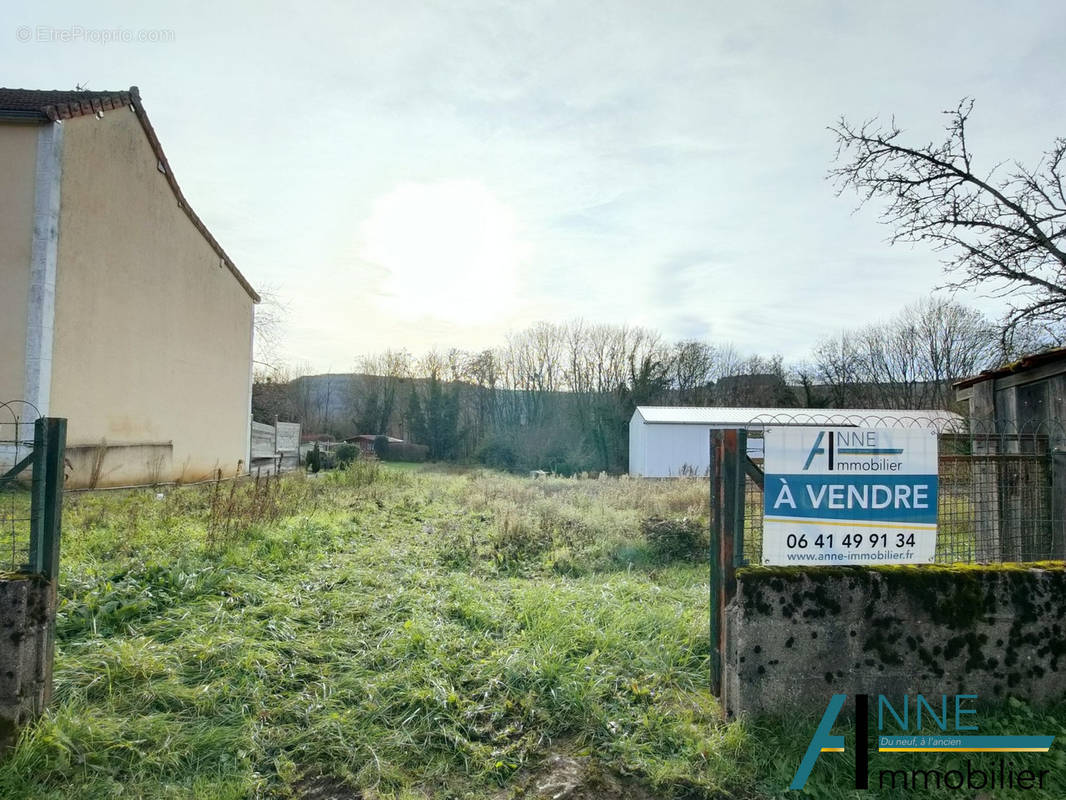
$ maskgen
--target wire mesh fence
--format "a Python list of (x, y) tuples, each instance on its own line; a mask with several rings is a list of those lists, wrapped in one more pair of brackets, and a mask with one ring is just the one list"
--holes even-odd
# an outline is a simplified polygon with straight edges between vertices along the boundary
[(0, 527), (0, 572), (25, 572), (30, 564), (31, 534), (31, 509), (30, 472), (26, 470), (18, 473), (13, 470), (33, 454), (35, 423), (38, 416), (35, 408), (30, 404), (18, 402), (0, 403), (0, 477)]
[[(929, 413), (921, 417), (873, 415), (842, 421), (830, 416), (818, 420), (809, 416), (757, 418), (747, 428), (749, 458), (760, 470), (763, 465), (763, 430), (779, 425), (812, 425), (887, 428), (912, 427), (932, 428), (938, 431), (939, 485), (935, 563), (1003, 563), (1066, 559), (1066, 431), (1059, 425), (1046, 423), (1018, 431), (996, 432), (988, 425), (955, 415)], [(749, 563), (760, 564), (762, 555), (764, 497), (760, 484), (749, 475), (745, 479), (743, 558)]]

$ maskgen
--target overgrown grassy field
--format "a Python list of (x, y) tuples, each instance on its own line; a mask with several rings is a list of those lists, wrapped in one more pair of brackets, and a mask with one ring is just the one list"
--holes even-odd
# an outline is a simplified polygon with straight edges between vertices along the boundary
[[(707, 486), (704, 481), (530, 480), (486, 472), (412, 471), (359, 463), (348, 470), (261, 484), (69, 495), (65, 509), (54, 704), (0, 767), (0, 798), (250, 798), (774, 797), (783, 795), (823, 708), (812, 708), (812, 720), (721, 722), (716, 701), (708, 692), (708, 568), (689, 542), (648, 539), (640, 526), (649, 517), (696, 520), (691, 531), (705, 527)], [(1015, 706), (999, 711), (986, 732), (1059, 733), (1065, 715)], [(812, 774), (809, 796), (850, 797), (851, 756), (826, 755)], [(1050, 797), (1062, 797), (1062, 758), (1055, 753), (1039, 762), (1056, 776)]]

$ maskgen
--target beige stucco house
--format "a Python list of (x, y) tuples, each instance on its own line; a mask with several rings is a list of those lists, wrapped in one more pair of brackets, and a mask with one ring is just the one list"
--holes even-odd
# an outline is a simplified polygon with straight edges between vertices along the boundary
[(229, 474), (249, 461), (253, 309), (259, 297), (184, 198), (143, 107), (136, 86), (126, 92), (73, 92), (0, 89), (0, 326), (0, 400), (26, 400), (42, 414), (68, 418), (68, 458), (73, 470), (67, 485), (120, 485), (207, 478), (219, 467)]

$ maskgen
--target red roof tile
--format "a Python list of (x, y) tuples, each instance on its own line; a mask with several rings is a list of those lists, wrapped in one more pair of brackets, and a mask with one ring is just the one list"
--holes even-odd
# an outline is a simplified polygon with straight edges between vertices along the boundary
[(0, 88), (0, 115), (34, 117), (55, 121), (119, 108), (132, 105), (133, 99), (130, 91), (82, 91), (36, 90)]

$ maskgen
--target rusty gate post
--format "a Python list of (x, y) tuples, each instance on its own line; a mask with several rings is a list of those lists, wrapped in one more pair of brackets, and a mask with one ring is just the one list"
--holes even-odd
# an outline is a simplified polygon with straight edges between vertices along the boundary
[(711, 431), (711, 472), (712, 518), (710, 542), (711, 575), (710, 586), (710, 629), (712, 661), (712, 692), (721, 698), (722, 684), (722, 664), (727, 649), (726, 608), (736, 591), (736, 568), (743, 556), (745, 472), (741, 460), (746, 454), (741, 448), (746, 439), (746, 431), (729, 429)]
[(709, 639), (711, 655), (711, 691), (716, 696), (721, 696), (722, 662), (722, 654), (719, 649), (720, 635), (719, 597), (722, 578), (720, 556), (722, 529), (721, 494), (722, 473), (721, 468), (722, 430), (711, 430), (709, 438), (710, 458), (709, 464), (710, 480), (709, 486), (711, 515), (709, 537), (709, 566), (710, 570), (709, 593)]

